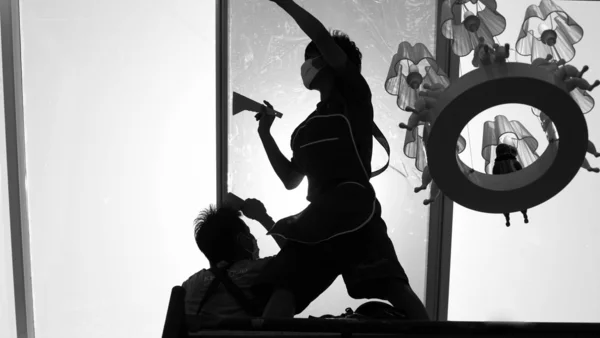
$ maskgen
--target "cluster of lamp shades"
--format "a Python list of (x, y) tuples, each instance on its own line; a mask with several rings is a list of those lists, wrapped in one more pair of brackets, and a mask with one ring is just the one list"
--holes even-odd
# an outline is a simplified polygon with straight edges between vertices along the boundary
[[(600, 157), (593, 144), (588, 138), (587, 126), (584, 115), (590, 112), (594, 106), (594, 99), (587, 93), (600, 83), (585, 80), (586, 66), (577, 67), (568, 63), (575, 57), (574, 45), (583, 38), (583, 29), (573, 18), (551, 0), (544, 0), (527, 8), (517, 41), (513, 49), (507, 44), (500, 43), (496, 38), (506, 29), (506, 19), (498, 12), (496, 0), (443, 0), (441, 28), (443, 36), (451, 41), (452, 52), (461, 58), (473, 52), (474, 70), (452, 81), (436, 62), (435, 58), (422, 43), (401, 42), (390, 66), (385, 84), (386, 92), (397, 97), (397, 106), (409, 114), (400, 127), (406, 130), (403, 154), (415, 160), (416, 169), (422, 172), (422, 186), (415, 188), (417, 193), (431, 184), (455, 202), (473, 210), (491, 213), (507, 213), (524, 210), (543, 203), (561, 191), (582, 168), (598, 173), (600, 169), (591, 167), (585, 153)], [(474, 170), (461, 161), (459, 154), (465, 150), (467, 142), (460, 134), (471, 118), (488, 108), (507, 103), (518, 103), (532, 106), (532, 113), (536, 115), (548, 139), (548, 146), (542, 155), (537, 154), (538, 142), (520, 121), (510, 121), (502, 114), (484, 123), (481, 155), (485, 161), (484, 173)], [(522, 170), (492, 175), (497, 149), (502, 143), (516, 150), (516, 159), (522, 166)], [(507, 61), (511, 51), (531, 58), (529, 63)], [(423, 203), (432, 203), (438, 197), (433, 195)], [(528, 95), (521, 94), (526, 89)]]

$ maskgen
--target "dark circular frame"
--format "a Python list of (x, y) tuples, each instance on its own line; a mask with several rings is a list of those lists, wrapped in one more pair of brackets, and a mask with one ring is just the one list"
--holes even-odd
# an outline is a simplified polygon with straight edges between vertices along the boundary
[[(443, 193), (455, 202), (469, 209), (486, 213), (497, 213), (514, 212), (531, 208), (541, 204), (552, 198), (568, 185), (578, 172), (585, 158), (588, 136), (587, 124), (580, 108), (565, 89), (564, 83), (553, 74), (541, 68), (522, 63), (492, 64), (479, 68), (459, 78), (440, 96), (433, 112), (435, 121), (431, 129), (427, 146), (428, 164), (432, 179)], [(560, 136), (559, 142), (550, 143), (542, 155), (532, 164), (518, 172), (502, 175), (490, 175), (475, 171), (471, 172), (465, 164), (456, 156), (455, 146), (462, 130), (472, 118), (491, 107), (511, 103), (529, 105), (544, 111), (554, 123)]]

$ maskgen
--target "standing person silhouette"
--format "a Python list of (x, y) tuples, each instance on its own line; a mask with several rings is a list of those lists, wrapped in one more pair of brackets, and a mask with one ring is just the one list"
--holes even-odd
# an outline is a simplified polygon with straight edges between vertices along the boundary
[[(523, 169), (521, 164), (517, 158), (518, 153), (517, 148), (513, 147), (513, 146), (501, 143), (496, 148), (496, 157), (495, 162), (493, 168), (493, 175), (502, 175), (512, 173)], [(520, 211), (523, 215), (525, 224), (529, 222), (527, 213), (527, 209)], [(506, 221), (506, 227), (510, 226), (510, 213), (504, 213)]]
[(256, 116), (259, 121), (258, 132), (272, 167), (287, 189), (296, 189), (306, 175), (308, 179), (308, 200), (311, 204), (300, 213), (278, 221), (268, 233), (287, 239), (287, 244), (269, 263), (255, 282), (255, 292), (272, 293), (263, 317), (291, 317), (301, 312), (333, 283), (338, 276), (342, 274), (349, 295), (356, 299), (376, 298), (390, 301), (393, 306), (404, 312), (409, 319), (428, 320), (428, 315), (422, 303), (409, 286), (407, 275), (397, 258), (385, 224), (381, 217), (381, 207), (370, 183), (373, 140), (373, 110), (370, 88), (360, 72), (362, 54), (347, 35), (339, 31), (330, 32), (313, 16), (292, 0), (271, 0), (290, 15), (311, 40), (305, 51), (305, 61), (300, 70), (303, 82), (307, 89), (320, 91), (321, 99), (315, 111), (295, 129), (291, 137), (292, 161), (288, 160), (280, 151), (270, 132), (274, 116), (268, 112), (274, 108), (267, 102), (264, 111)]

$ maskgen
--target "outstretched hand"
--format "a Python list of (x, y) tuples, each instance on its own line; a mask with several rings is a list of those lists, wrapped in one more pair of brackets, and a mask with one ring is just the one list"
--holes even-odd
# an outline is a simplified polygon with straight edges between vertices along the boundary
[(266, 209), (262, 202), (256, 199), (250, 198), (245, 201), (245, 202), (241, 210), (244, 215), (249, 218), (255, 220), (260, 219), (267, 215)]

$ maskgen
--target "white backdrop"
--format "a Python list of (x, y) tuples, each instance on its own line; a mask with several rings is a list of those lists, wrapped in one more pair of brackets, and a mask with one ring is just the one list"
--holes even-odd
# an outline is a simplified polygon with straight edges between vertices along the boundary
[(215, 202), (215, 89), (214, 83), (215, 1), (29, 0), (21, 2), (24, 98), (35, 327), (37, 337), (154, 337), (161, 333), (171, 287), (179, 284), (206, 262), (194, 243), (192, 222), (199, 210)]

